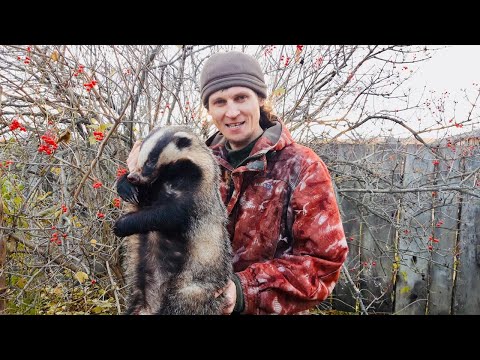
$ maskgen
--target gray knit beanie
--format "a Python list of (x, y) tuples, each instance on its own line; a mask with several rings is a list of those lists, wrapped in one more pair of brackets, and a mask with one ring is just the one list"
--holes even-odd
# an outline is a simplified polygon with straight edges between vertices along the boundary
[(202, 103), (207, 107), (209, 95), (221, 89), (236, 86), (242, 86), (250, 88), (261, 96), (267, 98), (267, 87), (264, 80), (264, 75), (259, 64), (256, 59), (244, 53), (236, 51), (231, 51), (226, 53), (217, 53), (213, 55), (208, 59), (203, 67), (200, 77), (200, 88)]

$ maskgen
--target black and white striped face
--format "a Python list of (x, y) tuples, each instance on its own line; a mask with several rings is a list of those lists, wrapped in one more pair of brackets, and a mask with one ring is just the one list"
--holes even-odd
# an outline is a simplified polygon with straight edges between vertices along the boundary
[(180, 127), (167, 127), (156, 130), (149, 134), (142, 144), (138, 157), (136, 170), (130, 173), (128, 180), (137, 185), (144, 185), (151, 184), (158, 178), (160, 169), (165, 165), (188, 161), (201, 166), (205, 161), (205, 150), (197, 137), (188, 128)]

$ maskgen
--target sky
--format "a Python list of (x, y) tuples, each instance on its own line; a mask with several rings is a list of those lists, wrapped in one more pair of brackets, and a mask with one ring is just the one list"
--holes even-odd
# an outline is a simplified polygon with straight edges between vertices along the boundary
[[(473, 112), (471, 117), (473, 121), (460, 124), (467, 119), (472, 107), (461, 89), (466, 89), (470, 100), (474, 100), (478, 93), (479, 86), (473, 83), (480, 83), (480, 45), (428, 45), (429, 48), (439, 49), (432, 53), (432, 58), (425, 61), (406, 64), (413, 72), (394, 94), (401, 95), (402, 91), (410, 94), (408, 101), (409, 110), (402, 110), (398, 115), (409, 127), (418, 132), (424, 140), (431, 141), (480, 129), (480, 125), (476, 124), (479, 120), (480, 108)], [(388, 136), (403, 138), (412, 138), (412, 133), (404, 127), (388, 121), (371, 121), (363, 124), (354, 131), (363, 138), (374, 138)], [(404, 109), (407, 105), (403, 97), (399, 102), (394, 98), (371, 97), (366, 108), (374, 113), (386, 109), (392, 111), (396, 109)], [(438, 105), (444, 100), (444, 111), (439, 111), (432, 104), (429, 108), (424, 103), (429, 102)], [(340, 138), (345, 140), (356, 136), (346, 132)], [(322, 131), (324, 127), (320, 126), (318, 131)], [(333, 119), (339, 114), (332, 114)], [(404, 75), (400, 69), (399, 74)], [(358, 114), (360, 118), (364, 115)], [(458, 126), (454, 125), (458, 122)]]
[[(474, 99), (477, 93), (475, 83), (480, 84), (480, 45), (454, 45), (450, 46), (430, 46), (440, 48), (429, 60), (420, 63), (410, 79), (404, 85), (411, 89), (413, 95), (411, 99), (421, 98), (425, 101), (431, 91), (435, 91), (434, 96), (439, 97), (445, 92), (449, 93), (445, 106), (444, 116), (447, 120), (453, 118), (459, 122), (466, 119), (471, 108), (462, 89), (467, 89), (470, 99)], [(433, 123), (433, 118), (424, 107), (423, 110), (417, 111), (406, 117), (408, 124), (417, 130), (424, 129), (429, 120)], [(465, 125), (461, 128), (451, 128), (447, 131), (451, 135), (463, 133), (479, 129), (478, 125)], [(434, 138), (443, 137), (446, 131), (441, 131), (425, 134), (426, 137)], [(408, 135), (404, 129), (397, 128), (392, 135), (403, 136)], [(420, 117), (426, 120), (419, 124), (415, 119)], [(454, 112), (454, 100), (458, 101)]]
[(453, 45), (439, 51), (427, 62), (421, 66), (419, 70), (414, 76), (414, 81), (420, 84), (426, 84), (430, 88), (440, 91), (448, 90), (453, 93), (462, 88), (471, 87), (473, 82), (480, 82), (480, 45)]
[[(433, 58), (428, 61), (425, 65), (421, 67), (412, 80), (414, 83), (418, 82), (420, 86), (426, 85), (428, 89), (435, 90), (438, 94), (449, 90), (450, 107), (454, 99), (458, 101), (455, 116), (456, 120), (466, 119), (471, 108), (464, 94), (461, 90), (466, 89), (472, 100), (475, 98), (477, 85), (475, 87), (474, 83), (480, 84), (480, 45), (454, 45), (438, 51)], [(451, 129), (452, 134), (478, 130), (479, 126), (475, 124), (456, 129)]]

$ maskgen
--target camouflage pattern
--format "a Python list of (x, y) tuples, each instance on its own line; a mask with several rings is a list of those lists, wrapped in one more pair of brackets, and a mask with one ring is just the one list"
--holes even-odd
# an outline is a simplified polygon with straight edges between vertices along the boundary
[(282, 122), (278, 121), (275, 125), (267, 129), (255, 145), (247, 161), (234, 170), (226, 160), (225, 138), (218, 132), (207, 141), (220, 166), (222, 177), (221, 194), (229, 215), (229, 229), (234, 255), (234, 270), (240, 278), (244, 293), (246, 314), (293, 314), (312, 308), (328, 297), (339, 278), (341, 266), (346, 258), (348, 249), (338, 208), (329, 173), (323, 161), (310, 149), (294, 142), (291, 135)]

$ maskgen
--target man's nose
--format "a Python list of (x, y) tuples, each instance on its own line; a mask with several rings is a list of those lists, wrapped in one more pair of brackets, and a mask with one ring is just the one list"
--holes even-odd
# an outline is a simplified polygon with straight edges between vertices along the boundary
[(235, 104), (231, 103), (226, 105), (228, 106), (227, 107), (226, 116), (230, 118), (234, 118), (238, 116), (240, 113), (240, 112)]

